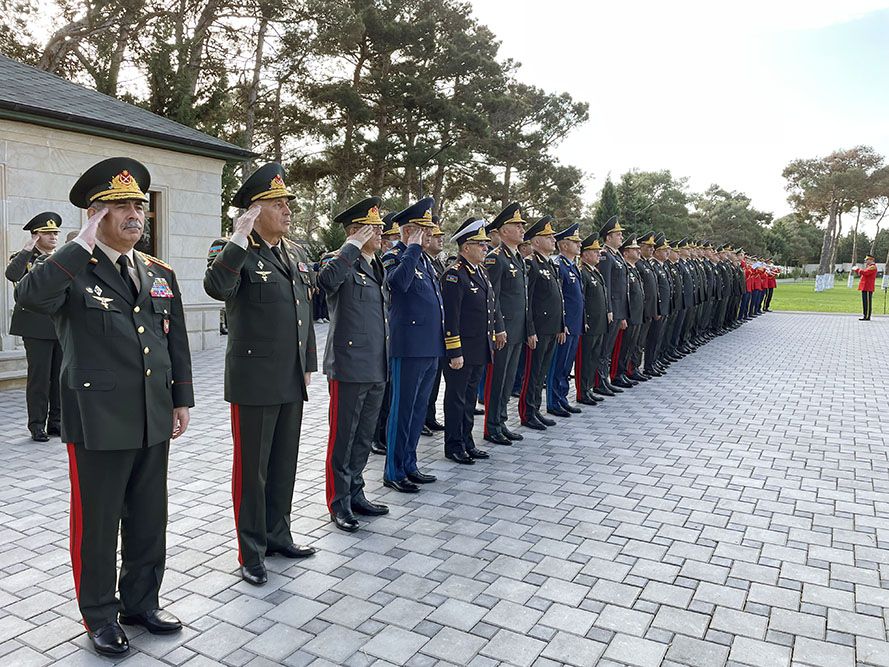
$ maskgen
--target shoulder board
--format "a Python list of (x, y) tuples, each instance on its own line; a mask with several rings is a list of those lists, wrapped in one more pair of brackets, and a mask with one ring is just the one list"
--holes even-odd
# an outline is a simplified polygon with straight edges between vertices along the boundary
[(136, 251), (146, 266), (150, 266), (153, 264), (160, 266), (168, 270), (172, 271), (173, 269), (170, 265), (162, 261), (155, 257), (149, 255), (140, 251)]
[(284, 244), (290, 249), (297, 249), (303, 252), (306, 252), (303, 246), (285, 237), (283, 237)]
[(501, 251), (501, 247), (500, 246), (496, 246), (496, 247), (489, 251), (488, 256), (493, 255), (499, 255)]

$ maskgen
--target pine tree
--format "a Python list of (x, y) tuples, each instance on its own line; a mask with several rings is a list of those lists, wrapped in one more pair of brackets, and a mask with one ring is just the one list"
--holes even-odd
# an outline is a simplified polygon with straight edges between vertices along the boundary
[(616, 190), (609, 176), (603, 187), (593, 220), (594, 231), (600, 229), (611, 217), (620, 213), (618, 199)]

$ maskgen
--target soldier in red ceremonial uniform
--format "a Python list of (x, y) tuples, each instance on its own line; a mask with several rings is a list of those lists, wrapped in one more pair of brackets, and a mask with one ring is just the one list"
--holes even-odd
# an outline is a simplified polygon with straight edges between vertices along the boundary
[(853, 271), (859, 276), (858, 290), (862, 293), (862, 299), (863, 315), (860, 321), (867, 321), (871, 320), (873, 295), (875, 288), (875, 281), (878, 270), (873, 256), (869, 255), (865, 257), (865, 265), (863, 268), (853, 267)]

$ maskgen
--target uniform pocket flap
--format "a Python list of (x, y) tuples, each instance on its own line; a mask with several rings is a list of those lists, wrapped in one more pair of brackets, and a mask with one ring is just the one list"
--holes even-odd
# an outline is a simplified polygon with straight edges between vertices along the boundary
[(153, 311), (158, 314), (167, 315), (167, 317), (170, 313), (170, 300), (163, 298), (153, 298), (152, 303)]
[(73, 369), (69, 375), (69, 386), (73, 389), (79, 391), (110, 391), (116, 386), (116, 382), (114, 373), (108, 370), (100, 369), (95, 370), (77, 369)]
[(273, 343), (267, 342), (246, 341), (238, 340), (231, 340), (231, 351), (234, 356), (243, 357), (269, 357), (273, 352)]

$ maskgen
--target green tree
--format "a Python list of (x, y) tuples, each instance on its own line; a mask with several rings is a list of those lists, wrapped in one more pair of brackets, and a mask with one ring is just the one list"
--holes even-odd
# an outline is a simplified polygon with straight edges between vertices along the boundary
[(601, 192), (600, 197), (593, 216), (593, 225), (594, 231), (598, 231), (610, 218), (621, 213), (616, 189), (609, 176), (606, 181)]

